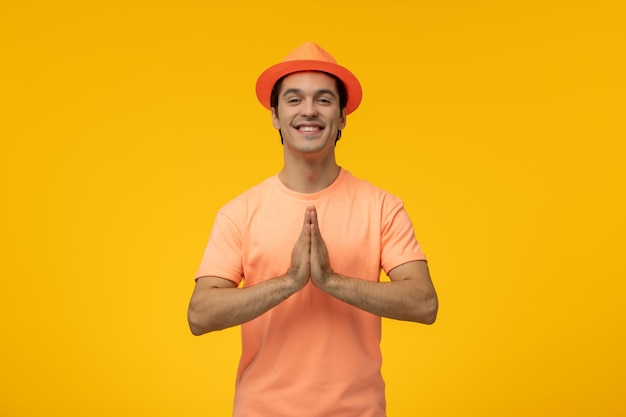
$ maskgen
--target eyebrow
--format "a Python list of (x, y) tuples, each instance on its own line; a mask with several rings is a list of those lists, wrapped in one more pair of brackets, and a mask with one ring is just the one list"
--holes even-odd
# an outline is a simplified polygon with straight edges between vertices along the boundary
[[(296, 94), (301, 94), (303, 90), (296, 88), (289, 88), (283, 92), (282, 97), (283, 97), (289, 94), (295, 93)], [(316, 91), (316, 95), (319, 95), (328, 94), (336, 98), (336, 95), (332, 90), (328, 89), (321, 89)]]

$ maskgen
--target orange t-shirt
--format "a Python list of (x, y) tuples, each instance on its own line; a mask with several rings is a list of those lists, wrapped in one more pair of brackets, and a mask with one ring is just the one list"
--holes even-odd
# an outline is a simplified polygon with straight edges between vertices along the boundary
[[(273, 417), (288, 416), (311, 417), (385, 417), (384, 383), (380, 372), (382, 360), (380, 351), (381, 321), (379, 317), (349, 305), (319, 290), (310, 283), (300, 291), (257, 318), (242, 325), (242, 354), (237, 375), (233, 417)], [(208, 244), (196, 277), (216, 276), (249, 286), (283, 275), (289, 269), (292, 249), (300, 233), (306, 206), (316, 206), (322, 236), (327, 246), (331, 267), (337, 274), (378, 282), (381, 268), (386, 272), (406, 262), (426, 259), (415, 237), (412, 224), (399, 199), (341, 169), (340, 175), (328, 188), (313, 194), (297, 193), (285, 187), (275, 175), (234, 199), (218, 211)]]

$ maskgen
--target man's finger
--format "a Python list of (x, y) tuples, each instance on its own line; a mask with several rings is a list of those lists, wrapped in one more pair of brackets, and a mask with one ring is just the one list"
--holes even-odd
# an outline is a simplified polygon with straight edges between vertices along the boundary
[(312, 234), (315, 238), (320, 239), (321, 239), (321, 233), (319, 228), (319, 224), (317, 215), (317, 211), (313, 205), (311, 212), (311, 216), (312, 230), (313, 228)]
[(304, 235), (308, 235), (310, 236), (311, 227), (310, 226), (311, 222), (311, 218), (310, 207), (307, 207), (305, 211), (303, 222), (302, 233)]

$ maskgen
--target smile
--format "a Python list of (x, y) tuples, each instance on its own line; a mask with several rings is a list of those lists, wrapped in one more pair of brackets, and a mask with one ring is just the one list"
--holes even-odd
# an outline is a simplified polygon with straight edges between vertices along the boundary
[(297, 129), (304, 132), (313, 132), (321, 130), (322, 129), (318, 126), (299, 126)]

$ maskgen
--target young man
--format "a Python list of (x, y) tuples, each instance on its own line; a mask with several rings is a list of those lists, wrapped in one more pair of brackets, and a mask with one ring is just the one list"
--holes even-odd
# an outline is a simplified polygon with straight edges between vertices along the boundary
[[(353, 176), (337, 164), (335, 157), (336, 142), (346, 124), (346, 116), (358, 107), (363, 96), (357, 78), (315, 43), (306, 43), (295, 50), (282, 62), (267, 69), (257, 80), (257, 97), (272, 113), (272, 121), (284, 143), (284, 166), (280, 172), (226, 204), (218, 213), (197, 276), (188, 314), (191, 331), (197, 335), (237, 325), (242, 325), (242, 354), (236, 381), (234, 416), (272, 417), (285, 416), (312, 417), (385, 417), (384, 383), (381, 374), (381, 316), (430, 324), (436, 320), (438, 301), (421, 248), (415, 238), (412, 225), (400, 199)], [(378, 282), (381, 267), (390, 278), (390, 282)]]

